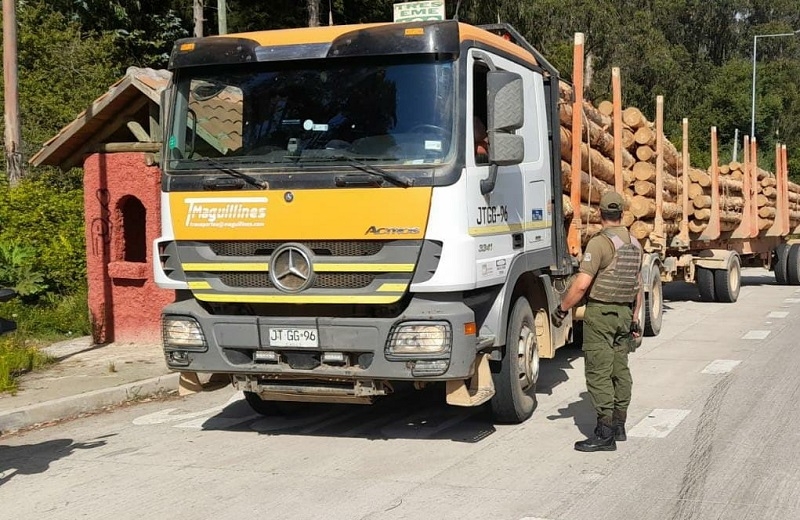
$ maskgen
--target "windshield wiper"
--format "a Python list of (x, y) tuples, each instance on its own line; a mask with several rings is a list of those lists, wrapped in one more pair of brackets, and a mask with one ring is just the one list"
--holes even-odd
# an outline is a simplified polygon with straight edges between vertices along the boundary
[[(413, 186), (413, 180), (386, 170), (377, 166), (366, 163), (347, 155), (332, 155), (330, 156), (321, 156), (312, 158), (313, 161), (341, 161), (346, 162), (355, 168), (372, 175), (380, 177), (400, 186), (407, 188)], [(301, 157), (298, 162), (305, 162), (307, 159)]]
[(269, 185), (265, 182), (260, 181), (246, 174), (210, 157), (201, 157), (196, 160), (199, 161), (206, 161), (215, 166), (220, 171), (233, 177), (238, 178), (244, 181), (248, 184), (258, 189), (267, 189)]

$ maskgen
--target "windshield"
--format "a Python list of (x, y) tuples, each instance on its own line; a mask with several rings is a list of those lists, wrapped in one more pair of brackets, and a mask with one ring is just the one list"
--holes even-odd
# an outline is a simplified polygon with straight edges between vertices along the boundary
[(172, 128), (167, 150), (170, 169), (189, 170), (210, 159), (239, 168), (251, 164), (260, 167), (336, 163), (352, 158), (360, 161), (389, 164), (434, 164), (444, 162), (451, 151), (454, 107), (454, 62), (431, 61), (395, 64), (333, 61), (307, 63), (301, 66), (270, 63), (234, 68), (182, 72), (178, 81)]

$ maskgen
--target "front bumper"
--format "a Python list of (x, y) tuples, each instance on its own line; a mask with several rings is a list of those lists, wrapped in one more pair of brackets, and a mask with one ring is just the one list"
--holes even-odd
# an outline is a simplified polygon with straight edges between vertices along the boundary
[[(190, 349), (168, 345), (164, 346), (167, 365), (175, 371), (200, 373), (222, 373), (270, 379), (363, 381), (367, 380), (428, 381), (462, 379), (471, 376), (477, 349), (476, 336), (465, 334), (465, 324), (474, 322), (474, 312), (462, 302), (415, 296), (400, 316), (391, 318), (360, 317), (288, 317), (217, 315), (210, 314), (195, 300), (191, 299), (171, 304), (163, 310), (163, 317), (193, 317), (199, 324), (207, 343), (206, 349)], [(445, 322), (450, 324), (450, 349), (445, 353), (398, 356), (386, 355), (387, 342), (396, 326), (405, 322)], [(320, 345), (316, 348), (270, 347), (268, 338), (271, 327), (317, 328)]]

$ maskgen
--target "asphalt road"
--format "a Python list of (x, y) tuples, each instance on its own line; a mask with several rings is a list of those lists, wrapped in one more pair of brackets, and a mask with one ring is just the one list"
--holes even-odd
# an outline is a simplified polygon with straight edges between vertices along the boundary
[(800, 288), (776, 286), (771, 272), (745, 269), (740, 300), (735, 304), (700, 303), (693, 286), (672, 283), (665, 288), (665, 315), (661, 336), (649, 338), (631, 358), (634, 377), (634, 401), (629, 414), (629, 440), (612, 453), (576, 453), (571, 445), (593, 429), (594, 417), (585, 391), (581, 351), (562, 348), (556, 359), (544, 363), (539, 388), (539, 406), (532, 419), (518, 426), (494, 426), (484, 409), (447, 408), (439, 389), (396, 396), (373, 406), (318, 406), (281, 418), (257, 417), (231, 388), (187, 398), (141, 404), (0, 440), (0, 519), (258, 518), (269, 519), (543, 519), (586, 520), (800, 519)]

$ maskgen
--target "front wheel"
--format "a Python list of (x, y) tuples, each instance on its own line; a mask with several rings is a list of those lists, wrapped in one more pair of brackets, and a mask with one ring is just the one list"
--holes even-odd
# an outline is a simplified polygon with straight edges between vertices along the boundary
[(246, 401), (255, 412), (261, 415), (269, 416), (279, 415), (279, 410), (276, 402), (274, 401), (263, 400), (257, 392), (245, 391), (244, 396)]
[(506, 335), (505, 353), (497, 372), (492, 374), (496, 393), (490, 402), (495, 422), (515, 424), (525, 421), (532, 415), (537, 403), (535, 393), (536, 384), (539, 373), (539, 358), (534, 314), (526, 297), (519, 297), (514, 304), (509, 320)]

